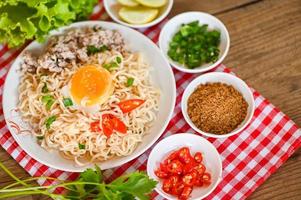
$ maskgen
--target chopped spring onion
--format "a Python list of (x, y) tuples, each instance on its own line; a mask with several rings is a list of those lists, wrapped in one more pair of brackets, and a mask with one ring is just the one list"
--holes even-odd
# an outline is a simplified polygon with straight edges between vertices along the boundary
[(132, 86), (134, 82), (134, 78), (130, 77), (127, 79), (126, 87), (127, 86), (128, 87)]
[(49, 92), (48, 87), (47, 89), (47, 84), (45, 82), (44, 85), (42, 88), (42, 93), (46, 93)]
[(119, 67), (119, 65), (115, 62), (109, 62), (111, 63), (107, 63), (102, 66), (109, 71), (111, 71)]
[(97, 47), (93, 45), (89, 45), (88, 47), (87, 45), (87, 52), (88, 56), (101, 52), (103, 52), (109, 49), (106, 45), (102, 45), (101, 47), (97, 48)]
[(49, 110), (50, 110), (51, 107), (55, 101), (54, 97), (51, 95), (44, 95), (46, 96), (42, 96), (42, 102), (46, 104), (46, 109)]
[(49, 129), (50, 129), (51, 124), (56, 120), (56, 116), (52, 116), (48, 118), (47, 118), (45, 122), (46, 128)]
[(44, 138), (44, 136), (37, 136), (36, 138), (39, 140), (43, 140)]
[(116, 61), (119, 65), (122, 61), (121, 57), (117, 56), (119, 57), (116, 57)]
[(169, 45), (168, 56), (173, 60), (191, 69), (198, 67), (205, 63), (209, 63), (217, 61), (220, 52), (219, 48), (220, 40), (220, 32), (217, 30), (208, 30), (208, 25), (200, 25), (198, 21), (194, 21), (187, 24), (183, 24), (180, 29), (173, 37)]
[(74, 105), (73, 104), (72, 100), (69, 98), (64, 98), (63, 101), (64, 106), (67, 107)]
[(80, 144), (79, 142), (78, 147), (79, 145), (79, 149), (83, 150), (81, 149), (85, 149), (85, 144)]

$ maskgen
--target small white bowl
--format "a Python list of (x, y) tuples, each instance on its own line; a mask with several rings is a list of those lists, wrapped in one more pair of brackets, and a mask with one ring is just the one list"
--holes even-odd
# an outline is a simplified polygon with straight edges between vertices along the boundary
[(163, 20), (169, 13), (170, 12), (173, 5), (174, 0), (168, 0), (168, 3), (161, 8), (159, 8), (160, 10), (158, 16), (152, 21), (148, 23), (144, 24), (131, 24), (124, 21), (119, 17), (118, 12), (118, 11), (121, 7), (117, 0), (105, 0), (103, 1), (105, 9), (110, 17), (116, 22), (129, 27), (136, 28), (145, 28), (153, 26), (157, 24)]
[[(220, 72), (210, 72), (212, 73), (207, 73), (199, 76), (192, 81), (186, 88), (183, 94), (181, 103), (181, 107), (183, 115), (187, 123), (196, 131), (206, 136), (216, 138), (223, 138), (231, 136), (236, 134), (242, 131), (250, 122), (254, 114), (255, 106), (253, 94), (248, 86), (244, 81), (237, 77), (228, 73)], [(190, 96), (200, 84), (210, 83), (214, 83), (219, 82), (231, 85), (242, 94), (248, 105), (247, 115), (244, 120), (236, 129), (229, 133), (221, 135), (210, 133), (205, 132), (196, 127), (188, 115), (187, 110), (187, 103)]]
[(203, 162), (206, 167), (211, 175), (211, 179), (212, 183), (207, 187), (194, 187), (189, 200), (199, 200), (204, 198), (210, 194), (216, 187), (222, 179), (222, 161), (220, 156), (218, 152), (214, 146), (208, 141), (202, 137), (194, 134), (188, 133), (179, 133), (168, 137), (160, 141), (152, 150), (149, 156), (147, 164), (147, 172), (150, 177), (158, 182), (158, 183), (155, 189), (160, 195), (167, 199), (172, 200), (177, 200), (176, 196), (173, 196), (166, 193), (161, 189), (162, 185), (162, 181), (153, 172), (158, 168), (160, 164), (170, 153), (183, 147), (189, 147), (192, 154), (198, 152), (202, 152), (203, 156)]
[[(230, 39), (229, 34), (224, 24), (217, 18), (207, 13), (201, 12), (185, 12), (174, 17), (167, 22), (161, 31), (159, 39), (159, 46), (164, 55), (169, 61), (172, 66), (181, 71), (188, 73), (202, 73), (210, 70), (214, 68), (220, 64), (224, 59), (229, 51), (230, 43)], [(167, 53), (169, 48), (169, 44), (173, 37), (179, 30), (182, 24), (186, 24), (193, 21), (199, 21), (200, 24), (208, 24), (208, 29), (215, 29), (221, 31), (221, 40), (219, 48), (220, 52), (218, 60), (214, 63), (207, 63), (193, 69), (189, 69), (181, 64), (174, 61), (170, 58)]]

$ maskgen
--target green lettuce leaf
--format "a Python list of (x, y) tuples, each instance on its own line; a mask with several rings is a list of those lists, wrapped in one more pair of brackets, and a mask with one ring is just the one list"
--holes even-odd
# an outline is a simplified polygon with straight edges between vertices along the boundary
[(15, 47), (24, 44), (26, 40), (35, 39), (42, 41), (48, 33), (50, 31), (69, 24), (77, 20), (86, 18), (90, 15), (97, 0), (8, 0), (0, 2), (0, 43), (8, 43), (9, 47)]

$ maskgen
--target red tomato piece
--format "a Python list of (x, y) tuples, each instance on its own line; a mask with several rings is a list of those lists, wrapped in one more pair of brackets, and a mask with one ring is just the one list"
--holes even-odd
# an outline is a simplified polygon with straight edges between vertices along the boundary
[(163, 182), (162, 186), (162, 190), (167, 193), (170, 193), (172, 188), (172, 184), (170, 179), (164, 179)]
[(186, 186), (183, 188), (183, 190), (179, 198), (181, 200), (187, 200), (189, 197), (192, 191), (192, 187)]
[(125, 124), (118, 118), (112, 115), (111, 118), (111, 122), (113, 125), (113, 129), (121, 133), (126, 134), (127, 130), (127, 128)]
[(202, 177), (204, 185), (208, 185), (211, 184), (211, 177), (210, 173), (206, 172), (202, 175), (204, 176)]
[(197, 163), (201, 163), (203, 159), (202, 153), (201, 152), (197, 152), (196, 154), (195, 152), (194, 159)]
[(113, 132), (113, 124), (111, 120), (111, 115), (109, 114), (104, 114), (102, 117), (102, 127), (104, 134), (108, 137), (110, 137)]
[(173, 160), (172, 162), (171, 160), (171, 164), (170, 162), (167, 167), (168, 167), (168, 171), (172, 174), (180, 175), (182, 173), (183, 169), (183, 164), (178, 160)]
[(93, 132), (100, 132), (101, 131), (100, 124), (100, 123), (99, 120), (95, 121), (91, 123), (90, 124), (90, 130)]
[(179, 159), (181, 162), (186, 164), (191, 162), (193, 159), (190, 153), (190, 151), (188, 147), (184, 147), (178, 150), (178, 155)]
[(202, 163), (198, 163), (200, 164), (197, 164), (194, 168), (198, 173), (201, 177), (205, 172), (206, 170), (206, 168)]
[(170, 154), (169, 155), (164, 161), (164, 164), (168, 164), (172, 162), (170, 161), (177, 159), (178, 157), (178, 152), (176, 151), (174, 152), (173, 152)]
[(145, 102), (145, 100), (139, 99), (130, 99), (123, 101), (119, 103), (118, 104), (119, 108), (121, 109), (123, 113), (126, 113), (130, 112), (135, 109), (141, 105)]
[(162, 178), (163, 179), (168, 177), (168, 173), (165, 172), (159, 169), (155, 170), (154, 174), (155, 172), (155, 174), (158, 178)]

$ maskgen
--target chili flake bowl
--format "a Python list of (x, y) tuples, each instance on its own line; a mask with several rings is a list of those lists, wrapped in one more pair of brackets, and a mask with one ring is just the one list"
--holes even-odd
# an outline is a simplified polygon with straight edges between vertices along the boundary
[(154, 171), (158, 168), (160, 164), (170, 153), (183, 147), (188, 147), (192, 154), (198, 152), (202, 152), (203, 156), (203, 162), (211, 176), (211, 184), (207, 187), (194, 187), (189, 199), (190, 200), (199, 200), (204, 198), (207, 196), (215, 189), (222, 179), (222, 161), (220, 156), (218, 152), (214, 146), (207, 140), (201, 136), (189, 133), (179, 133), (170, 136), (160, 141), (152, 150), (149, 156), (147, 164), (147, 173), (150, 177), (158, 182), (158, 183), (155, 189), (160, 195), (167, 199), (172, 200), (176, 200), (177, 197), (166, 193), (161, 189), (162, 185), (162, 179), (160, 179), (155, 175)]
[[(176, 16), (171, 19), (166, 23), (161, 31), (159, 38), (159, 46), (164, 56), (168, 59), (170, 64), (175, 68), (181, 71), (188, 73), (202, 73), (210, 70), (218, 66), (224, 59), (228, 53), (230, 45), (230, 39), (229, 34), (224, 24), (217, 18), (207, 13), (201, 12), (186, 12), (180, 14)], [(177, 62), (173, 61), (168, 55), (169, 44), (174, 36), (180, 29), (181, 25), (189, 23), (194, 21), (199, 21), (200, 24), (208, 24), (208, 29), (214, 29), (219, 30), (221, 34), (220, 39), (220, 43), (219, 47), (220, 51), (219, 56), (217, 61), (213, 63), (206, 63), (196, 68), (190, 69)]]
[[(250, 122), (254, 114), (255, 106), (253, 94), (251, 90), (245, 82), (239, 78), (235, 76), (228, 73), (220, 72), (210, 72), (212, 73), (207, 73), (199, 76), (192, 81), (186, 88), (183, 94), (181, 103), (181, 107), (183, 115), (187, 123), (196, 131), (201, 134), (209, 137), (218, 138), (225, 138), (236, 134), (242, 131)], [(188, 100), (191, 95), (200, 84), (212, 83), (216, 83), (218, 82), (233, 86), (236, 90), (240, 92), (243, 97), (248, 104), (247, 114), (245, 118), (238, 127), (229, 133), (220, 135), (211, 133), (205, 132), (201, 130), (193, 123), (188, 114), (187, 110), (188, 106), (187, 107)]]

